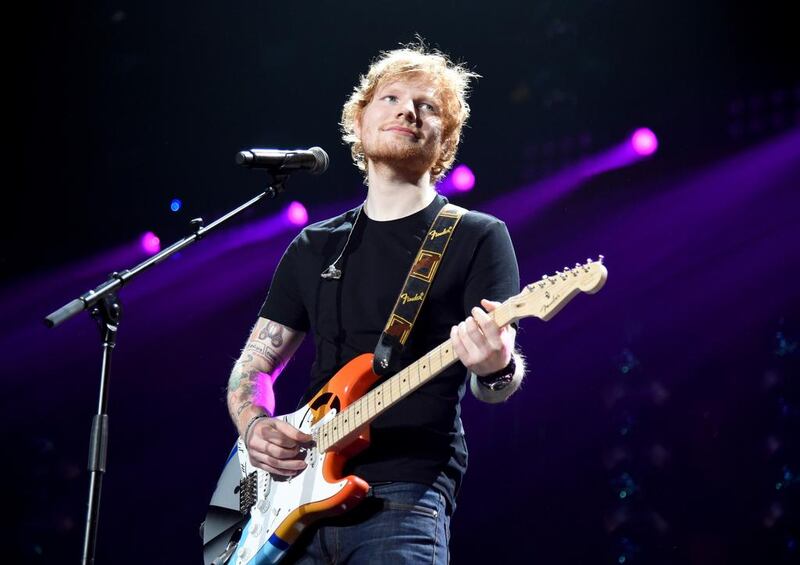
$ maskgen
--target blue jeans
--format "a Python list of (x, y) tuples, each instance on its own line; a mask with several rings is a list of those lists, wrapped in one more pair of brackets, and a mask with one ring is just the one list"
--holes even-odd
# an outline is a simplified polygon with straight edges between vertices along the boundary
[(447, 565), (449, 561), (450, 518), (443, 493), (434, 488), (419, 483), (394, 482), (372, 485), (372, 493), (354, 509), (341, 516), (320, 521), (306, 531), (281, 561), (281, 565), (290, 563), (299, 565), (322, 564), (347, 564), (351, 565), (372, 564), (420, 564)]

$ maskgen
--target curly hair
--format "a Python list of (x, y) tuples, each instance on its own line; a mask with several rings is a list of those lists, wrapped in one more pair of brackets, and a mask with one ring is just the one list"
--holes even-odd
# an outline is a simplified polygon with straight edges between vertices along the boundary
[(409, 75), (424, 74), (431, 78), (439, 91), (443, 125), (441, 154), (429, 171), (433, 184), (442, 179), (454, 162), (462, 131), (470, 112), (470, 108), (466, 100), (469, 90), (470, 79), (481, 77), (460, 63), (453, 63), (448, 56), (437, 50), (430, 50), (421, 39), (416, 43), (406, 45), (399, 49), (382, 52), (372, 63), (367, 73), (361, 76), (358, 83), (344, 106), (340, 123), (343, 141), (350, 146), (353, 160), (358, 168), (366, 173), (366, 159), (361, 141), (355, 132), (355, 125), (379, 86), (385, 82)]

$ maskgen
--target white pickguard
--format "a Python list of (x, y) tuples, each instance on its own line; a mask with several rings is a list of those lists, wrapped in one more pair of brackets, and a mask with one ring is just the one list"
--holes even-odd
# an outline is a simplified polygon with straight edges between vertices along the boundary
[[(282, 556), (283, 551), (277, 552), (272, 544), (268, 542), (280, 524), (297, 508), (308, 503), (323, 500), (335, 495), (348, 483), (345, 479), (331, 484), (324, 479), (322, 472), (326, 454), (320, 454), (315, 447), (309, 449), (306, 456), (307, 468), (294, 478), (274, 480), (270, 474), (251, 465), (246, 447), (240, 437), (237, 444), (242, 477), (246, 477), (255, 472), (257, 476), (257, 501), (251, 512), (250, 519), (245, 527), (239, 546), (230, 562), (236, 565), (274, 563)], [(276, 417), (312, 436), (315, 429), (335, 416), (336, 411), (332, 409), (312, 427), (312, 412), (308, 407), (304, 407), (293, 413)]]

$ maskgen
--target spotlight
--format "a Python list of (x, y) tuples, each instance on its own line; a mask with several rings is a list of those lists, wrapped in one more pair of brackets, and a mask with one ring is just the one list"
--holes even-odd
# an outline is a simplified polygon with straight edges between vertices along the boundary
[(289, 221), (292, 225), (303, 226), (307, 224), (308, 220), (308, 214), (306, 209), (303, 204), (297, 201), (292, 201), (286, 210), (286, 215)]
[(170, 206), (170, 210), (173, 212), (177, 212), (181, 209), (182, 205), (182, 201), (180, 199), (176, 198), (171, 200)]
[(461, 163), (448, 173), (445, 178), (441, 180), (437, 186), (437, 191), (441, 194), (449, 196), (455, 194), (466, 192), (472, 190), (475, 184), (475, 176), (469, 167)]
[(142, 235), (140, 242), (141, 247), (146, 254), (151, 255), (159, 252), (161, 248), (160, 244), (160, 240), (151, 230)]
[(648, 156), (653, 154), (658, 148), (658, 141), (653, 131), (647, 128), (640, 128), (634, 131), (630, 139), (631, 146), (636, 153), (641, 156)]
[(475, 177), (470, 168), (463, 164), (456, 167), (451, 174), (451, 177), (453, 186), (457, 191), (462, 192), (470, 191), (475, 186)]
[(466, 192), (475, 186), (475, 176), (470, 168), (465, 165), (460, 165), (453, 170), (453, 186), (460, 192)]

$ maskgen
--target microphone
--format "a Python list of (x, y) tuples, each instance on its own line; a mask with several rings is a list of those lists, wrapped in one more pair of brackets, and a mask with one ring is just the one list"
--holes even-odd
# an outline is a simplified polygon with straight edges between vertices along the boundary
[(329, 163), (329, 158), (327, 153), (319, 147), (313, 147), (309, 149), (286, 150), (272, 149), (259, 149), (255, 148), (239, 152), (236, 156), (236, 163), (249, 168), (266, 169), (274, 173), (287, 173), (299, 170), (307, 170), (312, 174), (321, 174), (327, 170)]

